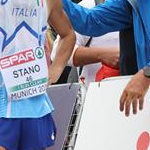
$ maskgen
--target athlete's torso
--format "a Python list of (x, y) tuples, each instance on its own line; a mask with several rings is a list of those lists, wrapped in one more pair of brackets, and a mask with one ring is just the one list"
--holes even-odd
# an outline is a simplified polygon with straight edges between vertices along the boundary
[(27, 0), (23, 1), (17, 0), (1, 0), (0, 5), (0, 13), (1, 17), (0, 22), (0, 44), (1, 54), (4, 53), (12, 53), (21, 49), (25, 49), (29, 47), (33, 47), (38, 45), (39, 43), (37, 42), (42, 42), (43, 38), (44, 30), (46, 26), (47, 14), (46, 4), (44, 0)]
[[(42, 45), (44, 45), (46, 28), (47, 24), (47, 12), (46, 1), (44, 0), (24, 0), (26, 1), (20, 0), (0, 0), (0, 17), (1, 15), (0, 24), (0, 57), (1, 57), (12, 54), (16, 52), (35, 47)], [(21, 118), (35, 118), (40, 117), (48, 113), (50, 113), (53, 109), (53, 107), (50, 101), (46, 95), (47, 94), (42, 94), (42, 95), (14, 102), (8, 102), (6, 91), (3, 81), (2, 76), (0, 76), (0, 117)]]

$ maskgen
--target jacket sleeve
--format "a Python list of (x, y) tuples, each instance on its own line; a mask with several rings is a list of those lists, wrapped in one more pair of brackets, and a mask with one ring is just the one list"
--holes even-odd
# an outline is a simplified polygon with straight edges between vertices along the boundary
[(131, 26), (132, 22), (132, 17), (130, 9), (130, 6), (127, 0), (106, 0), (106, 2), (102, 4), (96, 6), (90, 9), (84, 7), (74, 3), (69, 0), (62, 0), (64, 9), (66, 12), (72, 25), (76, 31), (82, 34), (90, 36), (99, 36), (109, 32), (121, 30), (122, 29)]

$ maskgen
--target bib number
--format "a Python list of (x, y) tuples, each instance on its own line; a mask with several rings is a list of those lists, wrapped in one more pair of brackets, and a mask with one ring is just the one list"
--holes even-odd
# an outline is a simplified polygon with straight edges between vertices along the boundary
[(8, 97), (11, 100), (17, 100), (21, 99), (28, 98), (42, 94), (46, 91), (46, 89), (48, 81), (48, 70), (46, 58), (45, 51), (43, 47), (35, 47), (37, 48), (30, 49), (15, 53), (15, 54), (0, 58), (0, 68), (7, 91)]

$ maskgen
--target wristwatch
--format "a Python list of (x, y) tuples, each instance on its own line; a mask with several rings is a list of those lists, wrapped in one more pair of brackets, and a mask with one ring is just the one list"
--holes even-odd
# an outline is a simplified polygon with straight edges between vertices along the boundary
[(150, 79), (150, 67), (149, 66), (145, 66), (143, 69), (144, 76)]

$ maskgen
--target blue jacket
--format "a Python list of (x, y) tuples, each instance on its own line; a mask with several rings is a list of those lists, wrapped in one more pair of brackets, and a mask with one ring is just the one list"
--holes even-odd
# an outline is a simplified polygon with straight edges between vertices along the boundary
[[(98, 5), (92, 8), (93, 9), (88, 9), (71, 2), (70, 0), (62, 0), (63, 2), (63, 6), (75, 30), (80, 33), (85, 35), (94, 36), (99, 36), (109, 32), (116, 31), (126, 28), (132, 25), (133, 22), (134, 30), (135, 42), (137, 58), (138, 68), (140, 69), (144, 67), (145, 65), (149, 65), (150, 67), (150, 17), (149, 19), (150, 11), (150, 1), (146, 0), (137, 0), (138, 7), (142, 20), (143, 21), (140, 20), (139, 16), (136, 12), (134, 8), (131, 9), (131, 6), (127, 0), (106, 0), (105, 4)], [(143, 26), (142, 23), (140, 23), (143, 22)], [(132, 14), (131, 12), (132, 9)]]

